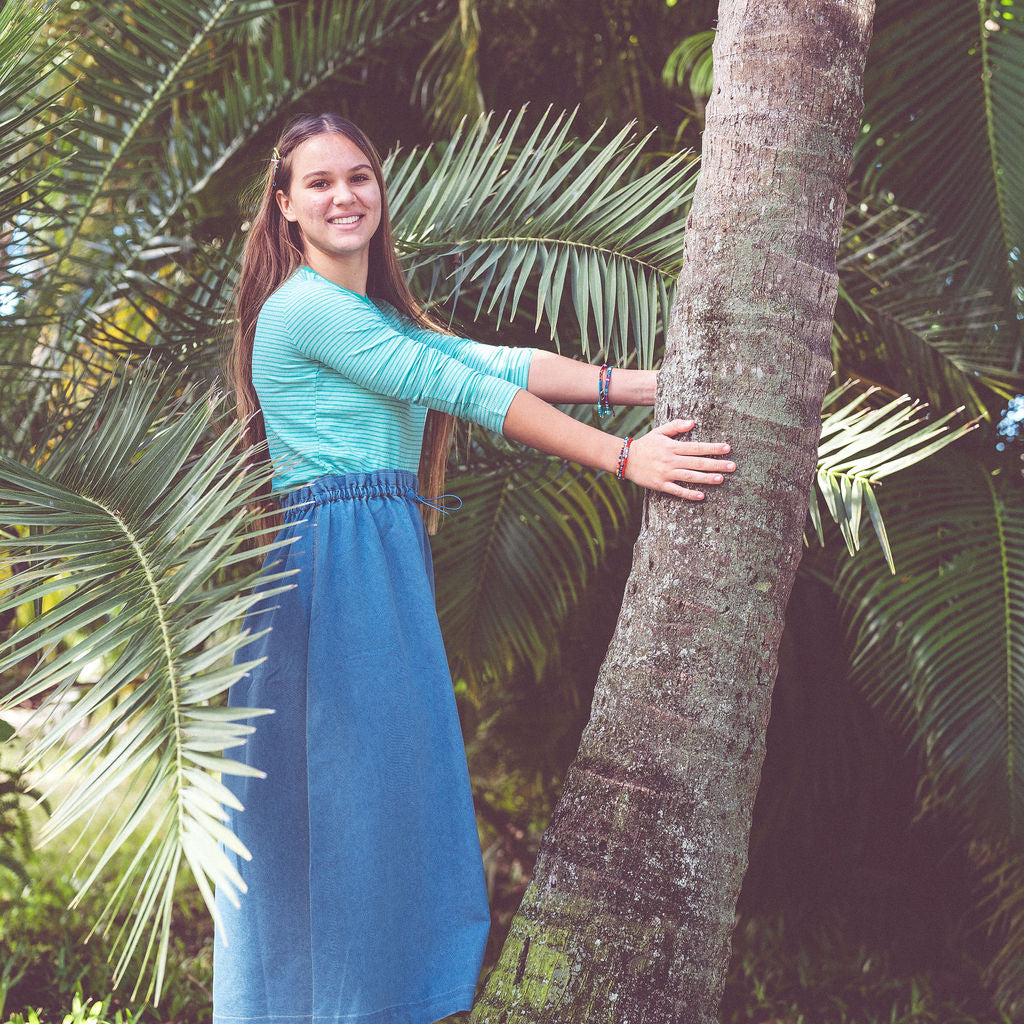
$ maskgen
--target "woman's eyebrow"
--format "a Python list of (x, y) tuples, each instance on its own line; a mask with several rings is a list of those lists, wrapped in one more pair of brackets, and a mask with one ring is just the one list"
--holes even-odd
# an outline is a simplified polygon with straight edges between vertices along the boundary
[[(316, 170), (307, 173), (302, 176), (303, 180), (318, 177), (329, 177), (331, 172), (323, 170)], [(369, 164), (364, 163), (352, 167), (348, 169), (347, 173), (353, 173), (360, 170), (373, 170)]]

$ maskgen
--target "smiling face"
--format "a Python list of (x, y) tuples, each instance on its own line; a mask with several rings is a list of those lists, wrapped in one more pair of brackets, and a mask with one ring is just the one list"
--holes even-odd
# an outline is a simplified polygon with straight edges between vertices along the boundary
[(305, 261), (314, 270), (343, 287), (365, 294), (370, 243), (380, 224), (382, 204), (381, 190), (367, 155), (345, 135), (335, 132), (324, 132), (302, 142), (290, 153), (290, 179), (287, 191), (278, 190), (276, 196), (282, 215), (299, 228)]

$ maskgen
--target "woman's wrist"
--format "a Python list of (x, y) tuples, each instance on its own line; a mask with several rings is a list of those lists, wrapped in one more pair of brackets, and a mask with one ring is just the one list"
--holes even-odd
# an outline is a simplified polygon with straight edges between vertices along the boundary
[(657, 370), (637, 370), (614, 368), (608, 392), (608, 399), (611, 406), (653, 406), (657, 382)]

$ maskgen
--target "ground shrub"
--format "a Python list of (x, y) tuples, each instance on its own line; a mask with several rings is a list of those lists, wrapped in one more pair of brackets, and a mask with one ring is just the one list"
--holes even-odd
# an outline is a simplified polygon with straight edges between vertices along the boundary
[(720, 1016), (722, 1024), (1013, 1024), (998, 1011), (982, 986), (979, 965), (956, 958), (910, 974), (897, 968), (891, 951), (851, 942), (840, 922), (830, 928), (820, 928), (812, 934), (790, 937), (782, 920), (754, 917), (742, 920), (734, 935), (733, 954)]

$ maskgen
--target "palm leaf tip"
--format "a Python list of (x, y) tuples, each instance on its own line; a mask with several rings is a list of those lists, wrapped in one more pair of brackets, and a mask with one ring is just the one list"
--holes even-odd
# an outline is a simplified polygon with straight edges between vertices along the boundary
[(893, 555), (874, 487), (888, 477), (914, 466), (945, 448), (977, 427), (976, 420), (952, 428), (949, 422), (963, 410), (958, 409), (929, 424), (924, 417), (925, 406), (904, 394), (878, 407), (869, 404), (878, 389), (872, 388), (856, 393), (851, 380), (826, 396), (822, 428), (819, 444), (815, 491), (811, 494), (810, 515), (812, 524), (820, 541), (824, 541), (824, 528), (818, 501), (819, 494), (837, 526), (851, 555), (860, 551), (863, 520), (866, 512), (891, 573), (896, 571)]

